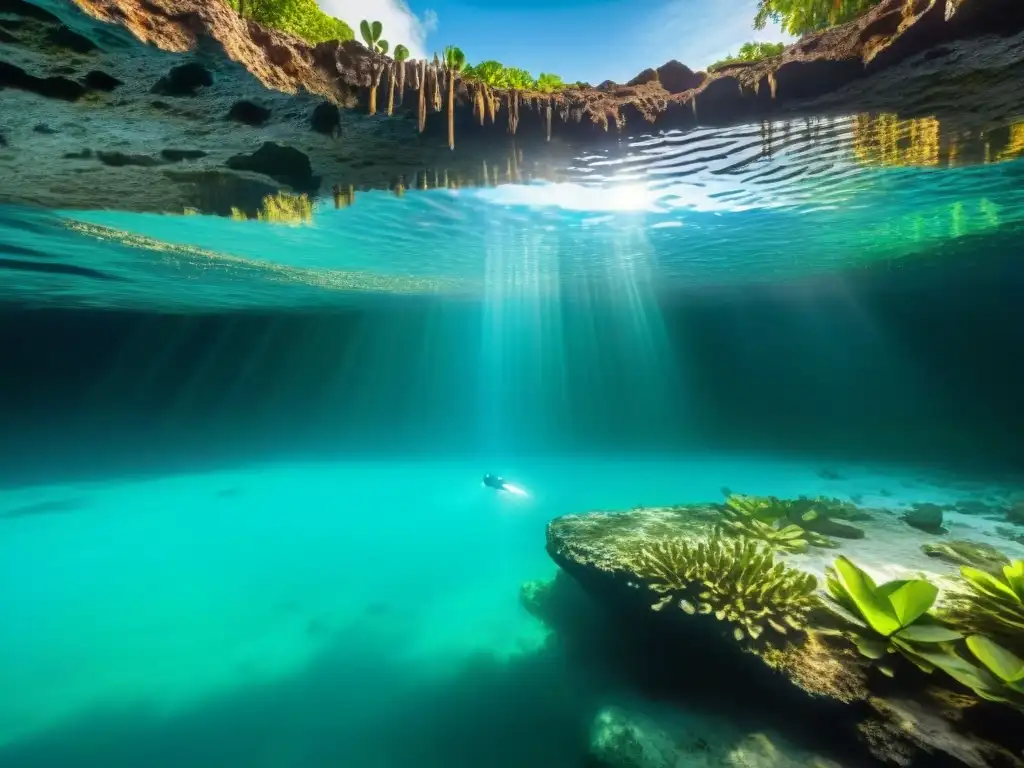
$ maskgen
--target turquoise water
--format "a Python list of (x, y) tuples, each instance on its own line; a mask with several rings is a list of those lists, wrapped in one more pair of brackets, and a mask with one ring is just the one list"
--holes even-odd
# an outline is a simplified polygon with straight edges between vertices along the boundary
[[(855, 118), (643, 138), (578, 158), (560, 182), (359, 194), (348, 208), (317, 199), (311, 221), (288, 224), (201, 215), (0, 208), (0, 616), (0, 692), (0, 741), (0, 766), (264, 766), (268, 767), (582, 766), (591, 722), (600, 708), (641, 696), (620, 675), (561, 640), (522, 606), (519, 586), (556, 572), (544, 548), (547, 521), (567, 513), (720, 500), (724, 487), (750, 494), (841, 496), (899, 512), (915, 502), (1009, 499), (1021, 488), (1018, 300), (1024, 160), (960, 166), (875, 162), (856, 144)], [(952, 514), (951, 531), (1011, 547), (991, 520)], [(488, 471), (522, 484), (529, 496), (498, 495), (480, 483)]]

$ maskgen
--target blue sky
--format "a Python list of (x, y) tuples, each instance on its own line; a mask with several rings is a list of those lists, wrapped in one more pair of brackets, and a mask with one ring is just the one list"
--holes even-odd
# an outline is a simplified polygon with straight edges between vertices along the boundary
[(507, 65), (526, 68), (535, 75), (542, 71), (557, 73), (567, 81), (583, 80), (596, 84), (608, 78), (623, 83), (644, 69), (674, 58), (696, 69), (737, 50), (744, 41), (757, 40), (790, 42), (792, 38), (771, 27), (759, 32), (751, 28), (758, 0), (318, 0), (323, 9), (357, 27), (361, 18), (380, 19), (384, 25), (384, 35), (393, 45), (402, 42), (416, 55), (440, 50), (448, 44), (460, 46), (471, 63), (494, 58)]

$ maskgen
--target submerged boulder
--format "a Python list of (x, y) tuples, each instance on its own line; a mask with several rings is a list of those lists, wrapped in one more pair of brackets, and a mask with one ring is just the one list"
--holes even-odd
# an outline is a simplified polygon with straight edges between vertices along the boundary
[(943, 525), (943, 508), (937, 504), (929, 503), (920, 503), (914, 505), (903, 517), (904, 521), (910, 526), (927, 533), (938, 535), (947, 532)]

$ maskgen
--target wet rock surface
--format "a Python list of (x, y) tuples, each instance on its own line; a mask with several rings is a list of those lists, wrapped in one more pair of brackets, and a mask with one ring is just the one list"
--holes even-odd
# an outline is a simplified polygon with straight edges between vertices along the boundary
[[(195, 184), (184, 186), (155, 166), (108, 163), (78, 156), (74, 168), (62, 162), (83, 149), (62, 131), (42, 142), (27, 140), (35, 125), (74, 122), (97, 138), (93, 151), (158, 156), (162, 148), (193, 147), (206, 155), (192, 158), (205, 172), (290, 186), (279, 173), (272, 176), (231, 159), (254, 154), (267, 143), (292, 148), (309, 159), (311, 170), (298, 176), (304, 189), (326, 192), (336, 185), (361, 189), (411, 187), (439, 172), (477, 180), (482, 164), (499, 168), (527, 150), (533, 163), (513, 178), (557, 177), (583, 145), (653, 131), (757, 120), (878, 110), (913, 115), (945, 113), (957, 128), (985, 128), (1017, 116), (1024, 106), (1024, 5), (1010, 0), (887, 0), (857, 22), (806, 37), (779, 56), (759, 63), (727, 67), (708, 75), (675, 61), (644, 71), (627, 86), (606, 81), (596, 88), (571, 88), (555, 95), (493, 92), (494, 115), (477, 120), (478, 86), (460, 81), (456, 89), (456, 153), (448, 151), (446, 112), (428, 109), (422, 133), (416, 119), (421, 62), (405, 62), (394, 115), (366, 116), (374, 64), (366, 48), (354, 41), (309, 46), (295, 38), (240, 19), (224, 4), (199, 0), (16, 0), (5, 5), (0, 52), (4, 179), (0, 200), (36, 202), (57, 207), (100, 207), (174, 211), (196, 207)], [(377, 97), (382, 110), (387, 100), (388, 75), (383, 75)]]
[[(714, 612), (716, 586), (698, 598), (713, 603), (710, 611), (694, 610), (687, 592), (669, 588), (670, 603), (660, 599), (687, 558), (672, 542), (708, 542), (720, 536), (721, 505), (710, 503), (569, 515), (554, 519), (547, 529), (547, 551), (562, 570), (610, 613), (613, 623), (631, 626), (660, 640), (643, 640), (644, 646), (684, 647), (687, 660), (700, 659), (701, 675), (716, 679), (726, 701), (731, 690), (738, 712), (765, 698), (778, 702), (796, 719), (826, 716), (831, 741), (856, 765), (1022, 766), (1023, 736), (1015, 725), (1021, 716), (1013, 707), (986, 703), (943, 673), (922, 674), (911, 665), (902, 666), (893, 677), (880, 674), (871, 661), (832, 630), (846, 625), (841, 613), (811, 611), (805, 635), (788, 633), (765, 649), (751, 638), (741, 642), (728, 631), (730, 608)], [(918, 578), (941, 587), (940, 605), (957, 598), (956, 574), (961, 564), (976, 563), (993, 567), (1006, 562), (1006, 553), (1019, 559), (1021, 550), (1005, 539), (998, 549), (982, 541), (952, 540), (941, 547), (921, 545), (923, 535), (904, 525), (896, 509), (866, 510), (871, 519), (861, 523), (866, 537), (842, 542), (841, 548), (794, 555), (775, 554), (786, 566), (815, 576), (822, 607), (828, 602), (823, 569), (842, 553), (871, 573), (879, 584), (891, 579)], [(615, 711), (596, 721), (592, 746), (600, 765), (652, 766), (702, 763), (678, 718), (665, 720)], [(532, 589), (531, 605), (550, 606), (559, 604), (557, 579), (552, 589)], [(778, 754), (779, 765), (788, 764), (789, 755)]]

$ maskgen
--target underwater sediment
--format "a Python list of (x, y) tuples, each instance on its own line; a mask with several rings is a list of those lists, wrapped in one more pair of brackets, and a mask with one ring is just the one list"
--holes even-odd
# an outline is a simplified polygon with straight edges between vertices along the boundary
[[(185, 209), (228, 216), (234, 208), (254, 217), (266, 198), (282, 190), (303, 194), (374, 188), (396, 189), (493, 183), (508, 165), (508, 179), (555, 178), (580, 144), (602, 142), (632, 133), (798, 116), (891, 110), (910, 117), (946, 110), (958, 129), (979, 129), (1019, 114), (1024, 10), (1011, 0), (887, 0), (860, 19), (802, 39), (779, 56), (755, 64), (727, 66), (708, 75), (674, 61), (642, 73), (625, 85), (610, 82), (546, 93), (497, 89), (461, 78), (426, 60), (396, 61), (373, 54), (359, 42), (309, 44), (241, 18), (224, 3), (195, 0), (11, 0), (1, 12), (0, 79), (4, 107), (0, 125), (1, 200), (64, 207), (180, 212)], [(447, 98), (452, 97), (455, 152), (449, 150)], [(380, 98), (376, 116), (368, 116), (371, 93), (393, 93), (395, 98)], [(984, 123), (970, 106), (974, 100), (986, 106)], [(523, 146), (532, 148), (524, 165)]]
[[(553, 582), (523, 590), (527, 607), (562, 632), (573, 633), (559, 617), (576, 583), (612, 616), (614, 625), (631, 628), (623, 646), (623, 667), (638, 663), (628, 656), (649, 657), (641, 665), (664, 666), (666, 684), (659, 694), (694, 704), (709, 695), (738, 713), (785, 708), (790, 733), (818, 732), (848, 764), (995, 766), (1021, 766), (1024, 737), (1019, 727), (1024, 706), (1024, 551), (1018, 541), (998, 536), (983, 541), (946, 540), (939, 534), (929, 541), (894, 510), (826, 498), (780, 499), (728, 495), (725, 502), (565, 515), (547, 525), (547, 552), (562, 570)], [(674, 766), (677, 754), (634, 760), (628, 753), (639, 742), (658, 744), (666, 724), (641, 719), (624, 728), (632, 733), (598, 763), (609, 766)], [(1014, 520), (1013, 507), (984, 511)], [(981, 514), (978, 510), (949, 507), (958, 514)]]

